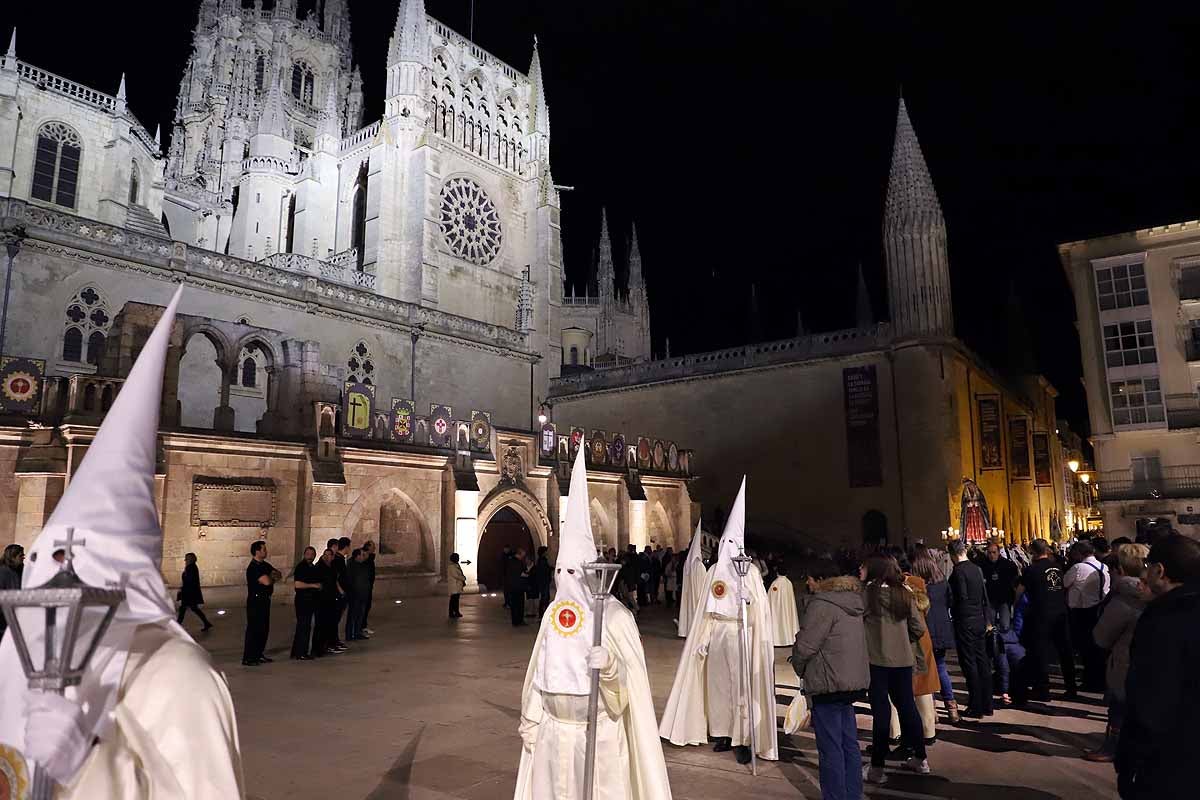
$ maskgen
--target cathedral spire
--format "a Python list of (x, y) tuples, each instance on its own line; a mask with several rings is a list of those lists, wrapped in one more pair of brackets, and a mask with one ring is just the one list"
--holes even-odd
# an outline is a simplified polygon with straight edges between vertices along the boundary
[(598, 246), (597, 278), (598, 284), (598, 293), (601, 298), (613, 298), (615, 291), (615, 273), (612, 254), (611, 242), (607, 223), (606, 210), (602, 207), (601, 211), (602, 215), (600, 235)]
[(337, 91), (336, 80), (327, 80), (327, 89), (324, 107), (320, 115), (316, 135), (317, 140), (330, 136), (335, 142), (341, 138), (342, 134), (337, 105)]
[(154, 141), (157, 148), (161, 153), (161, 124), (156, 124), (156, 127), (154, 135)]
[(628, 262), (629, 268), (628, 289), (631, 294), (639, 292), (644, 294), (645, 284), (639, 247), (637, 241), (636, 224), (631, 223), (630, 245)]
[(874, 327), (875, 323), (871, 300), (866, 284), (861, 262), (859, 261), (857, 275), (856, 316), (856, 327), (861, 329)]
[(900, 98), (891, 167), (885, 205), (883, 233), (886, 255), (890, 313), (893, 332), (898, 337), (926, 335), (952, 336), (954, 331), (945, 224), (938, 198), (904, 101)]
[(550, 132), (548, 107), (546, 99), (536, 34), (534, 40), (532, 57), (528, 75), (530, 81), (532, 94), (530, 104), (532, 113), (530, 117), (531, 133), (540, 133), (548, 136)]
[(401, 0), (397, 15), (394, 31), (389, 46), (388, 66), (404, 61), (414, 61), (424, 64), (428, 62), (429, 35), (424, 0)]
[(271, 134), (286, 138), (286, 119), (282, 105), (282, 93), (279, 80), (277, 76), (270, 84), (261, 114), (258, 121), (257, 130), (258, 134)]
[(5, 58), (5, 69), (15, 69), (17, 56), (16, 51), (16, 35), (17, 31), (14, 25)]

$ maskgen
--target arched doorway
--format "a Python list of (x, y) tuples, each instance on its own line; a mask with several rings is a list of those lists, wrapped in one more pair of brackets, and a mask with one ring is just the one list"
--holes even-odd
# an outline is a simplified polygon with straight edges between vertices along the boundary
[(888, 539), (888, 527), (886, 515), (877, 510), (869, 510), (862, 516), (862, 535), (864, 544), (871, 544), (886, 543)]
[(179, 368), (178, 394), (181, 408), (181, 426), (191, 428), (212, 429), (214, 425), (214, 410), (221, 405), (223, 379), (221, 363), (225, 360), (217, 340), (206, 333), (201, 332), (192, 335), (186, 342)]
[(509, 506), (498, 510), (487, 523), (480, 537), (476, 564), (478, 582), (491, 591), (503, 591), (503, 548), (507, 545), (514, 551), (519, 548), (529, 553), (533, 551), (534, 541), (531, 531), (521, 516)]

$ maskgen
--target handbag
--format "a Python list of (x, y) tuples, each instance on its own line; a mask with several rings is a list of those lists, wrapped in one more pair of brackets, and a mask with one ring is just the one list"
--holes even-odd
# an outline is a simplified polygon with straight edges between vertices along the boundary
[(811, 720), (811, 711), (805, 696), (801, 691), (797, 691), (786, 711), (783, 728), (785, 733), (794, 734), (803, 729), (809, 727)]

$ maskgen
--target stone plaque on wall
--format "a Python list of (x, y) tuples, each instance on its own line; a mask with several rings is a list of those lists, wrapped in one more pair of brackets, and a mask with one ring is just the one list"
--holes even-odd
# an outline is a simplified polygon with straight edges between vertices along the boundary
[(192, 488), (192, 502), (191, 525), (196, 526), (233, 527), (270, 527), (275, 525), (277, 516), (276, 485), (271, 478), (194, 476)]

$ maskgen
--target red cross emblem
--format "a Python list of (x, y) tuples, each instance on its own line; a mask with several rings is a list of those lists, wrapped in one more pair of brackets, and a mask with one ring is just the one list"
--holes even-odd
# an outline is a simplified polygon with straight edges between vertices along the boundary
[(719, 580), (714, 582), (711, 589), (713, 596), (717, 599), (723, 598), (727, 592), (727, 585), (722, 581)]
[(568, 600), (557, 602), (551, 612), (551, 619), (554, 626), (560, 635), (571, 636), (579, 631), (583, 616), (583, 611), (578, 604)]
[(434, 421), (434, 429), (439, 435), (443, 435), (446, 433), (448, 425), (444, 418), (439, 418)]

